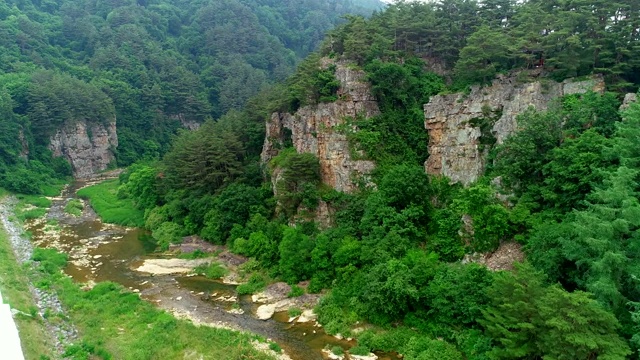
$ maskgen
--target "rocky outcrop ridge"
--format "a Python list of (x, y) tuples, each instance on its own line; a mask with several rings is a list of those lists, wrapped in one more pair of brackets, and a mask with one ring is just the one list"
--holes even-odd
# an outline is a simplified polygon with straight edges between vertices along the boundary
[[(365, 80), (365, 72), (350, 67), (346, 62), (336, 62), (335, 76), (340, 82), (341, 86), (338, 92), (341, 96), (337, 101), (330, 103), (323, 103), (302, 107), (293, 114), (287, 113), (274, 113), (267, 125), (267, 130), (261, 158), (263, 164), (267, 164), (283, 147), (289, 131), (293, 145), (298, 153), (313, 153), (319, 158), (322, 182), (341, 192), (352, 192), (355, 188), (354, 179), (370, 173), (375, 166), (373, 162), (364, 160), (357, 160), (352, 158), (346, 134), (335, 128), (345, 124), (345, 118), (349, 117), (353, 118), (360, 114), (369, 117), (379, 114), (379, 109), (376, 101), (370, 90), (370, 86)], [(272, 178), (277, 179), (277, 173), (273, 173)], [(325, 66), (331, 62), (324, 60)]]
[(636, 93), (629, 93), (625, 95), (623, 102), (620, 107), (621, 112), (622, 111), (628, 109), (631, 105), (633, 103), (637, 102), (637, 99), (638, 97)]
[[(588, 91), (603, 92), (605, 88), (604, 79), (600, 76), (595, 76), (589, 79), (577, 81), (570, 79), (560, 83), (545, 79), (529, 83), (520, 83), (516, 77), (498, 76), (491, 85), (486, 87), (474, 86), (469, 94), (460, 94), (438, 95), (431, 98), (430, 102), (424, 106), (425, 116), (425, 127), (429, 134), (429, 157), (425, 164), (427, 174), (448, 176), (453, 182), (467, 185), (477, 180), (484, 172), (488, 150), (481, 138), (489, 136), (498, 144), (517, 130), (517, 116), (530, 107), (540, 110), (546, 110), (553, 99), (569, 94), (584, 93)], [(484, 130), (479, 123), (478, 119), (484, 119)]]
[(114, 151), (118, 144), (115, 119), (106, 125), (84, 121), (69, 121), (51, 137), (49, 148), (55, 157), (64, 156), (70, 163), (75, 177), (79, 179), (87, 178), (94, 174), (107, 168), (115, 159)]

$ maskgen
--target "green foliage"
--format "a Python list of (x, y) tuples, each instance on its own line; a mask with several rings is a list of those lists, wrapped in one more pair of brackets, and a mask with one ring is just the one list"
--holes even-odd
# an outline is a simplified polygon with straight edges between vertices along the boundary
[(36, 144), (47, 145), (46, 141), (55, 131), (63, 126), (76, 121), (87, 120), (104, 125), (115, 120), (115, 109), (110, 98), (96, 86), (83, 81), (66, 74), (59, 74), (49, 71), (43, 71), (32, 74), (32, 84), (29, 88), (27, 115), (30, 121), (35, 138)]
[(66, 266), (68, 258), (67, 254), (59, 253), (53, 249), (35, 248), (32, 255), (32, 260), (38, 262), (39, 261), (38, 270), (49, 274), (58, 274), (62, 268)]
[(288, 98), (288, 111), (294, 112), (304, 106), (325, 102), (333, 102), (337, 100), (338, 96), (337, 92), (340, 86), (340, 82), (336, 79), (335, 74), (336, 66), (332, 64), (322, 67), (319, 54), (315, 53), (305, 59), (298, 67), (296, 71), (288, 80), (287, 86)]
[[(268, 203), (272, 195), (269, 191), (262, 188), (257, 188), (242, 184), (234, 183), (224, 188), (213, 201), (211, 208), (206, 214), (204, 218), (204, 226), (200, 233), (203, 238), (214, 243), (225, 243), (229, 238), (232, 228), (236, 225), (244, 225), (250, 220), (251, 216), (270, 216), (273, 207)], [(237, 252), (253, 256), (265, 251), (238, 250)]]
[(77, 199), (73, 199), (69, 201), (68, 201), (64, 208), (64, 212), (73, 216), (79, 216), (81, 215), (84, 208), (84, 206), (81, 200)]
[(493, 29), (486, 24), (477, 28), (474, 33), (467, 38), (466, 46), (460, 50), (459, 59), (456, 63), (455, 68), (456, 79), (463, 84), (486, 83), (493, 79), (498, 72), (508, 70), (513, 60), (509, 59), (514, 55), (511, 54), (513, 41), (506, 35), (503, 28)]
[(463, 355), (451, 344), (442, 340), (436, 340), (423, 337), (413, 337), (406, 345), (403, 351), (407, 360), (437, 360), (441, 359), (446, 360), (460, 360), (464, 359)]
[(276, 183), (277, 191), (277, 199), (281, 209), (286, 217), (290, 218), (296, 214), (301, 206), (305, 209), (313, 210), (317, 207), (319, 194), (318, 195), (317, 188), (320, 183), (320, 166), (318, 158), (314, 155), (309, 153), (305, 153), (299, 154), (294, 151), (284, 151), (278, 157), (273, 159), (270, 165), (274, 171), (281, 171), (281, 179)]
[(152, 236), (156, 241), (160, 250), (164, 251), (168, 249), (170, 244), (178, 243), (181, 242), (182, 238), (185, 234), (183, 229), (180, 225), (173, 222), (164, 222), (152, 231)]
[(211, 262), (211, 263), (200, 265), (196, 267), (193, 271), (197, 274), (201, 274), (210, 279), (218, 279), (224, 277), (228, 273), (228, 269), (227, 269), (220, 264), (216, 262)]
[(342, 347), (339, 346), (335, 346), (331, 348), (331, 352), (336, 355), (340, 356), (344, 354), (344, 351)]
[(497, 276), (493, 286), (488, 290), (491, 295), (491, 305), (485, 312), (485, 324), (488, 334), (496, 340), (496, 347), (490, 352), (494, 358), (546, 357), (560, 359), (584, 359), (598, 357), (616, 359), (624, 359), (630, 352), (628, 346), (616, 333), (619, 323), (612, 314), (608, 312), (586, 293), (578, 291), (571, 293), (566, 292), (556, 285), (548, 287), (543, 285), (541, 275), (527, 265), (521, 265), (515, 274), (503, 273)]
[(227, 182), (231, 181), (240, 175), (244, 147), (235, 133), (220, 128), (219, 123), (207, 122), (196, 131), (182, 132), (173, 143), (171, 151), (165, 155), (163, 162), (166, 168), (165, 174), (168, 184), (175, 188), (187, 189), (203, 193), (213, 193)]
[(382, 166), (404, 162), (416, 164), (422, 164), (428, 155), (427, 150), (428, 138), (424, 130), (424, 117), (422, 106), (429, 101), (429, 97), (438, 93), (444, 88), (444, 82), (439, 76), (425, 71), (423, 62), (415, 58), (408, 58), (401, 64), (393, 62), (386, 62), (375, 60), (364, 66), (382, 114), (370, 119), (357, 118), (353, 121), (358, 130), (349, 134), (351, 144)]
[(370, 351), (365, 347), (361, 345), (357, 345), (349, 349), (349, 353), (354, 355), (367, 356), (369, 355)]
[(274, 342), (270, 342), (269, 345), (269, 349), (272, 350), (277, 353), (281, 353), (282, 352), (282, 348), (276, 343)]
[(313, 249), (314, 244), (311, 238), (303, 233), (297, 228), (293, 228), (289, 227), (284, 230), (282, 240), (279, 245), (279, 252), (280, 258), (278, 268), (282, 278), (288, 283), (293, 284), (310, 278), (312, 269), (310, 260), (310, 254)]
[(239, 295), (253, 294), (263, 290), (266, 286), (266, 280), (264, 276), (258, 273), (253, 273), (250, 277), (248, 282), (243, 284), (239, 285), (236, 289)]
[(137, 209), (143, 210), (150, 209), (157, 205), (159, 201), (158, 186), (158, 175), (156, 169), (152, 166), (140, 164), (136, 164), (128, 168), (127, 171), (120, 176), (120, 180), (122, 184), (119, 189), (119, 197), (130, 197), (135, 199)]
[(135, 207), (132, 199), (128, 198), (121, 199), (118, 195), (119, 180), (108, 180), (96, 185), (90, 186), (82, 189), (77, 192), (78, 196), (88, 199), (91, 205), (103, 221), (120, 225), (141, 227), (144, 223), (143, 212)]
[(292, 307), (287, 310), (288, 312), (289, 317), (292, 318), (299, 316), (302, 314), (302, 310), (298, 308)]
[(468, 327), (473, 326), (481, 316), (481, 312), (489, 301), (486, 289), (491, 286), (493, 279), (492, 275), (485, 267), (474, 264), (462, 265), (454, 264), (440, 267), (431, 282), (421, 290), (421, 298), (425, 299), (429, 307), (427, 317), (432, 319), (437, 324), (448, 326), (455, 324), (463, 324)]
[(304, 295), (304, 289), (296, 285), (294, 285), (291, 287), (291, 291), (287, 294), (287, 297), (293, 298), (294, 297), (298, 297)]
[(99, 283), (92, 289), (88, 291), (83, 290), (69, 278), (59, 272), (66, 262), (66, 255), (57, 253), (53, 250), (36, 248), (33, 259), (40, 262), (39, 271), (35, 275), (40, 283), (48, 283), (54, 289), (66, 310), (65, 314), (71, 322), (83, 330), (81, 336), (75, 344), (66, 349), (68, 355), (78, 359), (97, 356), (104, 359), (137, 359), (180, 358), (184, 356), (186, 349), (205, 355), (209, 359), (236, 358), (250, 358), (264, 360), (272, 358), (254, 349), (250, 342), (255, 340), (254, 336), (228, 330), (194, 326), (191, 322), (182, 321), (146, 302), (137, 295), (128, 291), (121, 286), (110, 282)]
[(503, 145), (497, 147), (493, 170), (495, 175), (501, 175), (505, 185), (516, 192), (520, 199), (531, 203), (533, 211), (550, 210), (562, 214), (574, 208), (583, 208), (585, 195), (602, 182), (605, 172), (613, 167), (617, 161), (613, 153), (606, 149), (610, 146), (606, 136), (611, 134), (619, 117), (617, 113), (618, 101), (610, 95), (600, 95), (589, 93), (581, 97), (571, 96), (563, 98), (560, 104), (546, 112), (540, 113), (530, 110), (517, 118), (523, 129), (516, 134), (506, 139)]

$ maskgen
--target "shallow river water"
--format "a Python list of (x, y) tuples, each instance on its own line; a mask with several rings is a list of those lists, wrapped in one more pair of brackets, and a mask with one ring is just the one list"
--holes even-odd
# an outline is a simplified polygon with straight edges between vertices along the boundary
[[(28, 222), (26, 226), (37, 246), (55, 248), (68, 254), (70, 262), (65, 271), (77, 282), (90, 284), (94, 282), (107, 281), (116, 282), (140, 294), (142, 298), (178, 315), (186, 315), (194, 321), (228, 327), (258, 334), (278, 343), (293, 360), (308, 360), (323, 359), (322, 350), (325, 346), (340, 346), (347, 349), (355, 344), (328, 335), (313, 323), (290, 324), (286, 313), (276, 313), (273, 319), (262, 321), (255, 317), (256, 306), (249, 296), (237, 297), (235, 287), (201, 277), (172, 275), (153, 276), (133, 270), (146, 259), (162, 257), (154, 252), (148, 233), (140, 229), (128, 228), (102, 223), (89, 206), (85, 206), (82, 216), (76, 217), (65, 214), (63, 210), (68, 201), (77, 197), (75, 192), (86, 184), (79, 182), (67, 188), (60, 197), (55, 199), (46, 219)], [(227, 312), (233, 307), (243, 309), (245, 314), (235, 314)], [(234, 301), (215, 301), (221, 297), (236, 297)], [(379, 353), (381, 360), (391, 358)], [(203, 293), (217, 295), (204, 297)]]

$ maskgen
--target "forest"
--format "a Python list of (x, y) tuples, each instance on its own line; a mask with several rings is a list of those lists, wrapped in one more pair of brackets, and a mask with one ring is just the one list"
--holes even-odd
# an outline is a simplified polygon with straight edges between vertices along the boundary
[[(638, 91), (640, 68), (640, 3), (634, 0), (482, 0), (398, 1), (376, 12), (371, 4), (343, 1), (137, 1), (10, 1), (0, 7), (0, 26), (16, 40), (2, 46), (2, 120), (0, 164), (5, 170), (1, 185), (17, 192), (40, 192), (28, 178), (35, 172), (44, 179), (68, 176), (68, 165), (46, 153), (46, 136), (59, 122), (69, 118), (118, 119), (118, 166), (129, 166), (120, 177), (118, 197), (133, 200), (161, 250), (193, 233), (251, 259), (253, 272), (242, 290), (251, 294), (272, 281), (308, 282), (305, 292), (325, 294), (316, 310), (327, 333), (356, 337), (359, 345), (351, 352), (398, 351), (408, 360), (455, 359), (640, 359), (640, 151), (640, 103), (620, 108), (624, 94)], [(471, 85), (486, 85), (497, 75), (538, 70), (550, 81), (603, 74), (607, 92), (559, 97), (546, 112), (530, 109), (518, 117), (519, 131), (499, 145), (491, 144), (485, 177), (466, 187), (426, 174), (423, 165), (428, 155), (423, 107), (433, 95), (468, 91)], [(318, 158), (287, 145), (268, 165), (260, 162), (266, 123), (274, 112), (288, 112), (340, 99), (334, 68), (320, 66), (324, 58), (346, 61), (365, 72), (381, 111), (376, 117), (351, 119), (358, 130), (349, 135), (349, 142), (377, 165), (370, 182), (349, 195), (321, 184)], [(491, 253), (507, 241), (521, 244), (526, 259), (511, 271), (491, 271), (481, 265), (462, 261), (468, 253)], [(322, 228), (305, 214), (316, 209), (320, 200), (335, 209), (333, 226)], [(179, 130), (178, 115), (203, 124), (197, 131)], [(34, 150), (27, 161), (21, 161), (19, 131)], [(274, 196), (270, 175), (275, 166), (283, 170)], [(351, 331), (360, 322), (375, 325), (358, 335)], [(464, 216), (473, 220), (474, 233), (465, 232)]]
[(116, 151), (117, 166), (127, 166), (138, 160), (167, 152), (172, 137), (183, 123), (202, 123), (208, 119), (215, 119), (232, 109), (240, 109), (249, 98), (291, 74), (300, 60), (316, 48), (326, 32), (342, 20), (344, 14), (369, 14), (383, 5), (376, 0), (290, 1), (250, 0), (199, 1), (139, 0), (8, 0), (0, 2), (0, 109), (2, 115), (0, 147), (0, 182), (3, 187), (20, 192), (37, 193), (48, 183), (72, 174), (69, 166), (52, 159), (47, 146), (51, 132), (67, 121), (89, 120), (96, 123), (117, 118), (119, 145)]

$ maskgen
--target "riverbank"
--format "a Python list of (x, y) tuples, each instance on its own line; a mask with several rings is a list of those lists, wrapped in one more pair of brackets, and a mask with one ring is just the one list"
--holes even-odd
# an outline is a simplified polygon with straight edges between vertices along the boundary
[[(57, 358), (62, 354), (73, 359), (84, 359), (95, 355), (105, 359), (249, 359), (274, 360), (276, 353), (256, 344), (265, 343), (258, 335), (194, 325), (190, 321), (176, 319), (170, 314), (140, 299), (139, 295), (111, 282), (98, 283), (92, 290), (86, 291), (61, 271), (66, 265), (67, 257), (50, 249), (36, 249), (34, 258), (36, 262), (30, 273), (17, 266), (11, 266), (9, 261), (0, 262), (16, 273), (22, 273), (36, 285), (34, 292), (58, 294), (62, 304), (58, 310), (44, 310), (42, 321), (76, 325), (80, 335), (60, 344), (62, 348), (57, 354), (34, 350), (26, 359)], [(16, 249), (20, 259), (29, 262), (32, 250), (30, 241), (23, 236), (20, 228), (13, 221), (12, 206), (5, 201), (0, 205), (2, 222), (11, 229), (12, 234), (2, 241), (5, 248), (1, 255), (7, 257), (12, 253), (11, 248)], [(40, 341), (29, 333), (24, 339), (39, 344), (39, 349), (54, 349), (52, 342)], [(41, 331), (48, 327), (34, 320), (33, 332)], [(24, 284), (15, 286), (28, 301), (32, 297), (24, 292)], [(38, 312), (36, 305), (24, 308), (26, 313)], [(58, 333), (48, 338), (60, 338)], [(36, 346), (27, 344), (27, 348)]]
[(53, 358), (58, 358), (64, 350), (65, 342), (69, 338), (60, 324), (54, 324), (49, 317), (57, 308), (57, 298), (48, 293), (35, 288), (31, 276), (33, 272), (30, 263), (32, 248), (30, 242), (22, 233), (21, 229), (12, 221), (15, 199), (4, 196), (0, 199), (0, 287), (5, 301), (11, 306), (15, 321), (19, 331), (21, 343), (25, 359), (34, 360)]
[(144, 227), (144, 212), (136, 208), (132, 200), (127, 198), (123, 199), (118, 197), (119, 179), (110, 179), (78, 190), (77, 194), (82, 198), (88, 199), (91, 206), (100, 216), (104, 222), (109, 223), (132, 227)]

